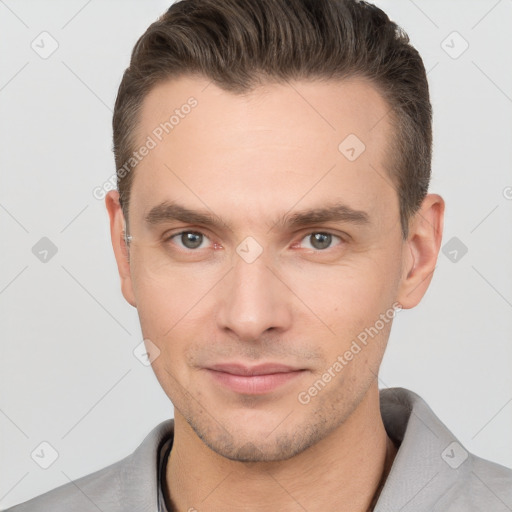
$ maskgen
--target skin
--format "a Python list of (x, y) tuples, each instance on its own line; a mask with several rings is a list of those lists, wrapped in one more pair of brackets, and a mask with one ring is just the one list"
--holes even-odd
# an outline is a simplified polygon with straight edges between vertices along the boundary
[[(140, 143), (192, 95), (199, 103), (138, 165), (135, 172), (129, 212), (130, 247), (123, 240), (124, 219), (116, 190), (106, 196), (113, 246), (125, 299), (138, 310), (143, 336), (161, 351), (152, 364), (156, 377), (174, 405), (175, 434), (166, 474), (166, 496), (175, 511), (283, 510), (367, 511), (383, 472), (387, 446), (396, 453), (386, 434), (379, 409), (378, 372), (390, 332), (391, 320), (305, 405), (297, 397), (318, 381), (359, 335), (397, 302), (405, 309), (415, 307), (428, 289), (436, 263), (443, 229), (444, 201), (438, 194), (427, 194), (418, 213), (411, 219), (408, 240), (402, 240), (398, 196), (386, 171), (392, 131), (388, 105), (372, 85), (362, 80), (301, 81), (290, 84), (266, 84), (243, 96), (226, 92), (201, 77), (185, 76), (158, 84), (145, 99), (136, 135)], [(238, 362), (249, 365), (275, 361), (302, 370), (286, 383), (269, 392), (258, 395), (236, 392), (219, 383), (205, 367), (224, 362)], [(326, 205), (336, 201), (367, 213), (369, 224), (329, 221), (298, 228), (275, 225), (278, 215)], [(150, 209), (164, 200), (175, 201), (192, 210), (211, 211), (226, 223), (212, 227), (176, 221), (149, 227), (143, 220)], [(367, 147), (355, 161), (349, 161), (337, 147), (350, 134), (355, 134)], [(235, 250), (250, 235), (263, 249), (259, 257), (249, 264)], [(185, 229), (204, 234), (199, 249), (187, 248), (180, 237), (164, 239)], [(334, 235), (326, 248), (319, 247), (312, 235), (326, 232)]]

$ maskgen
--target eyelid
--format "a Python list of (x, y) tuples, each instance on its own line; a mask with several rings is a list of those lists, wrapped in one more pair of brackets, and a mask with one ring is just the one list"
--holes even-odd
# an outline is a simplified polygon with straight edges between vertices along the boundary
[(188, 227), (183, 227), (171, 229), (164, 232), (162, 236), (162, 240), (167, 240), (175, 236), (185, 233), (198, 233), (210, 238), (210, 236), (206, 234), (208, 230), (204, 228), (200, 228), (192, 227), (186, 226)]

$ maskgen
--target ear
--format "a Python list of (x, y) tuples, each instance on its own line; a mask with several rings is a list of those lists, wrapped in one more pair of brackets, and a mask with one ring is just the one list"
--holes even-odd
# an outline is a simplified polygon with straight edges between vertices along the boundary
[(423, 201), (421, 207), (411, 220), (408, 238), (404, 245), (402, 276), (397, 298), (404, 309), (413, 308), (418, 304), (426, 292), (430, 284), (436, 264), (441, 242), (444, 223), (444, 214), (445, 204), (443, 198), (436, 194), (428, 194)]
[(119, 200), (119, 193), (116, 189), (108, 192), (105, 199), (106, 206), (110, 219), (110, 223), (111, 239), (121, 281), (121, 289), (124, 297), (131, 306), (136, 307), (136, 302), (133, 290), (132, 280), (130, 271), (129, 254), (129, 248), (126, 243), (124, 236), (125, 221), (122, 209)]

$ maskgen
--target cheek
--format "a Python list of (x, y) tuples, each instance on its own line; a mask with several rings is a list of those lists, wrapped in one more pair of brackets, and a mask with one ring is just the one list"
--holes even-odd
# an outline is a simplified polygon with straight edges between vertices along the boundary
[[(382, 357), (389, 335), (394, 314), (393, 305), (395, 301), (396, 287), (393, 268), (385, 268), (386, 260), (361, 256), (357, 262), (347, 262), (342, 265), (324, 267), (318, 266), (313, 273), (304, 267), (296, 279), (297, 296), (304, 297), (304, 302), (310, 307), (311, 311), (304, 309), (304, 314), (310, 317), (315, 316), (319, 331), (326, 342), (321, 346), (326, 360), (332, 363), (341, 355), (349, 370), (345, 373), (361, 370), (363, 366), (368, 365), (372, 368), (376, 368), (376, 364)], [(312, 325), (310, 320), (302, 325)]]
[(302, 297), (304, 301), (311, 309), (311, 313), (320, 316), (329, 325), (344, 326), (343, 331), (353, 326), (360, 326), (386, 310), (394, 294), (389, 281), (390, 273), (382, 270), (382, 266), (377, 263), (363, 261), (356, 264), (345, 263), (341, 265), (329, 266), (302, 267), (289, 282), (295, 283), (294, 288), (298, 297)]
[(188, 321), (191, 307), (197, 300), (193, 287), (187, 285), (186, 280), (181, 278), (177, 273), (171, 277), (164, 279), (160, 276), (149, 272), (140, 272), (135, 279), (134, 289), (137, 299), (137, 309), (143, 338), (148, 339), (158, 347), (159, 352), (157, 357), (153, 360), (151, 366), (160, 385), (169, 398), (174, 403), (181, 403), (182, 390), (187, 389), (188, 375), (186, 371), (184, 354), (188, 345), (196, 333), (191, 332), (191, 325)]
[(211, 302), (215, 291), (214, 283), (219, 280), (218, 273), (210, 268), (200, 268), (198, 264), (193, 271), (183, 265), (172, 265), (168, 263), (159, 266), (149, 265), (142, 258), (135, 260), (132, 269), (133, 287), (137, 302), (137, 308), (143, 337), (156, 345), (160, 351), (159, 355), (152, 363), (153, 370), (161, 385), (171, 399), (179, 399), (179, 397), (171, 397), (169, 393), (178, 393), (181, 386), (187, 387), (190, 379), (187, 355), (190, 348), (202, 343), (213, 329), (214, 313), (206, 309)]
[(207, 270), (196, 267), (192, 270), (183, 265), (174, 264), (161, 258), (155, 261), (151, 260), (141, 251), (133, 259), (131, 269), (133, 288), (137, 303), (137, 307), (144, 336), (159, 338), (166, 338), (173, 335), (180, 326), (190, 320), (201, 307), (200, 301), (212, 287), (215, 278)]

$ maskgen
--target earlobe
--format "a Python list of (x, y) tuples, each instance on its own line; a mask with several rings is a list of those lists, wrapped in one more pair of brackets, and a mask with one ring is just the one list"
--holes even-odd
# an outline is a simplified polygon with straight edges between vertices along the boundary
[(126, 224), (121, 206), (119, 202), (119, 195), (118, 191), (110, 191), (105, 198), (105, 204), (109, 215), (110, 221), (111, 240), (121, 282), (121, 289), (124, 297), (132, 306), (136, 307), (136, 303), (133, 288), (131, 274), (129, 248), (129, 239), (127, 240), (125, 229)]
[(397, 299), (405, 310), (414, 307), (421, 301), (430, 284), (436, 265), (441, 243), (444, 219), (444, 210), (445, 204), (443, 198), (436, 194), (427, 194), (419, 210), (411, 220), (408, 240), (404, 244), (404, 269)]

